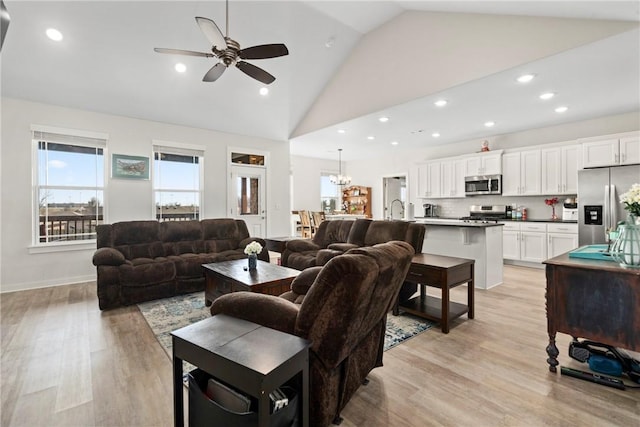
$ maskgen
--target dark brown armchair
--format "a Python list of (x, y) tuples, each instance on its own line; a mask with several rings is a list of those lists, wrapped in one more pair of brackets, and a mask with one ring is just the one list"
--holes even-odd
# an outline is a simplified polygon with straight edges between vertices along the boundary
[(342, 410), (373, 368), (381, 366), (387, 314), (408, 271), (414, 251), (407, 242), (393, 241), (369, 247), (355, 248), (343, 255), (332, 259), (325, 266), (306, 269), (291, 284), (300, 305), (281, 297), (245, 292), (241, 292), (224, 295), (215, 300), (211, 308), (212, 315), (222, 313), (243, 319), (311, 340), (310, 357), (310, 426), (325, 426), (338, 419)]

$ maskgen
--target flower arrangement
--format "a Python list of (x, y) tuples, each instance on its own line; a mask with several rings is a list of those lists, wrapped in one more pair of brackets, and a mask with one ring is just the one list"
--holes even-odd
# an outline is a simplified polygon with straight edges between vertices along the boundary
[(630, 214), (640, 218), (640, 184), (635, 182), (628, 191), (620, 196), (620, 202), (625, 204), (625, 210), (629, 211)]
[(546, 199), (545, 200), (545, 204), (549, 206), (553, 206), (557, 204), (558, 202), (558, 198), (556, 197), (552, 197), (554, 198)]
[(552, 207), (552, 215), (551, 219), (553, 220), (557, 220), (558, 218), (555, 212), (555, 206), (558, 202), (558, 198), (556, 197), (552, 197), (554, 198), (546, 199), (545, 200), (545, 204)]
[(262, 252), (262, 245), (256, 241), (253, 241), (246, 246), (244, 250), (244, 253), (248, 255), (256, 255)]

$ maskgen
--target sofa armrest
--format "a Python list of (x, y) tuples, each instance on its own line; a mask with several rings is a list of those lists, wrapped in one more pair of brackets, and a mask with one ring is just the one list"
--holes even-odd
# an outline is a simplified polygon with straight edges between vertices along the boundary
[(236, 292), (223, 295), (214, 300), (210, 310), (212, 315), (220, 314), (224, 314), (239, 318), (290, 334), (294, 333), (298, 312), (298, 307), (293, 303), (282, 298), (270, 295), (247, 292)]
[(297, 277), (293, 280), (291, 286), (291, 290), (295, 293), (299, 295), (306, 295), (306, 294), (313, 284), (316, 278), (322, 269), (322, 266), (308, 268), (299, 273)]
[(105, 265), (118, 266), (126, 263), (126, 260), (123, 254), (119, 251), (113, 248), (108, 247), (104, 247), (97, 250), (94, 254), (92, 259), (93, 265), (97, 266), (100, 265)]
[(303, 252), (310, 251), (319, 250), (322, 248), (316, 244), (310, 239), (297, 239), (295, 240), (291, 240), (286, 243), (286, 250), (293, 252)]

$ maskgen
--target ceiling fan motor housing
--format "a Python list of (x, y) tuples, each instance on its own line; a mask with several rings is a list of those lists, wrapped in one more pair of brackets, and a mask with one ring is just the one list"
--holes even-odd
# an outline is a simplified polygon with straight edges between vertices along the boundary
[(225, 37), (227, 48), (223, 50), (219, 50), (214, 46), (212, 50), (216, 56), (218, 56), (221, 60), (227, 67), (234, 64), (237, 60), (239, 54), (240, 48), (239, 43), (229, 37)]

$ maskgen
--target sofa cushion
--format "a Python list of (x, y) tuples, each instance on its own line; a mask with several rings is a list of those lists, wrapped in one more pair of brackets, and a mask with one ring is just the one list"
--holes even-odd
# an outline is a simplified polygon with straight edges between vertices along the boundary
[(175, 278), (175, 266), (173, 262), (169, 261), (156, 262), (148, 259), (137, 259), (135, 265), (131, 264), (125, 264), (119, 267), (120, 284), (124, 287), (135, 287), (148, 286), (173, 281)]
[(405, 239), (407, 235), (407, 230), (410, 223), (403, 221), (373, 221), (367, 231), (364, 241), (364, 246), (372, 246), (381, 243), (397, 240), (401, 241)]
[(367, 234), (369, 228), (373, 221), (369, 219), (356, 219), (353, 224), (350, 230), (348, 235), (347, 242), (355, 245), (356, 246), (361, 246), (365, 245), (365, 237)]
[(167, 259), (175, 264), (176, 278), (180, 279), (191, 278), (198, 278), (203, 275), (202, 264), (207, 264), (215, 261), (215, 254), (202, 254), (184, 253), (186, 254), (168, 256)]
[(325, 264), (330, 260), (335, 257), (343, 254), (345, 251), (334, 249), (322, 249), (317, 252), (315, 262), (316, 265), (321, 266)]

